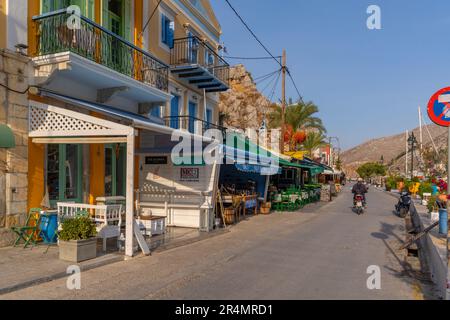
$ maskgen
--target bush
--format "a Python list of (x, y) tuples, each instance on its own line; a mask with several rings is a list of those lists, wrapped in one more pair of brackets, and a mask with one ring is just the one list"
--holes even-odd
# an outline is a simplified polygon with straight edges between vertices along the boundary
[(62, 224), (62, 229), (58, 235), (59, 239), (64, 241), (77, 240), (83, 240), (91, 238), (96, 236), (97, 232), (95, 223), (88, 217), (78, 217), (80, 218), (66, 219)]
[(386, 180), (386, 189), (387, 191), (391, 191), (392, 189), (396, 189), (397, 185), (396, 178), (392, 176), (389, 176)]
[(428, 182), (424, 182), (420, 185), (419, 190), (419, 194), (423, 199), (423, 194), (425, 193), (429, 193), (431, 194), (433, 190), (432, 189), (432, 184)]
[(435, 196), (431, 196), (428, 201), (427, 208), (428, 208), (428, 212), (432, 212), (433, 210), (433, 209), (437, 208), (437, 204), (436, 203), (437, 197)]

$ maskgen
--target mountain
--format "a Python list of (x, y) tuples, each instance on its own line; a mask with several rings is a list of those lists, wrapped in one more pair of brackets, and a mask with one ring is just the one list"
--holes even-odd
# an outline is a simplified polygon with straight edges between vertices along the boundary
[[(366, 142), (348, 150), (343, 152), (340, 157), (342, 161), (344, 170), (350, 178), (358, 176), (355, 171), (359, 166), (367, 162), (378, 162), (382, 160), (384, 164), (388, 166), (392, 170), (397, 171), (404, 170), (406, 143), (406, 133), (402, 133), (396, 135), (374, 139)], [(441, 127), (433, 124), (423, 127), (423, 146), (425, 150), (433, 147), (430, 137), (431, 136), (437, 148), (440, 149), (446, 144), (447, 139), (447, 128)], [(419, 128), (415, 128), (413, 131), (418, 141), (420, 135)]]
[(224, 127), (231, 127), (243, 129), (248, 128), (258, 129), (265, 118), (265, 114), (270, 112), (271, 102), (263, 95), (259, 92), (255, 83), (251, 75), (241, 63), (230, 68), (230, 90), (220, 95), (219, 109)]

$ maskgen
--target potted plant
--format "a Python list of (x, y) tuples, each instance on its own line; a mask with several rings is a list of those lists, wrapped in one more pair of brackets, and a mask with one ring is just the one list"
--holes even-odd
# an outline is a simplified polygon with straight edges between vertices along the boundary
[(66, 219), (62, 224), (62, 230), (58, 233), (59, 243), (59, 258), (62, 260), (74, 262), (79, 262), (95, 258), (97, 254), (97, 240), (96, 236), (97, 232), (95, 223), (88, 217), (79, 217), (72, 219)]

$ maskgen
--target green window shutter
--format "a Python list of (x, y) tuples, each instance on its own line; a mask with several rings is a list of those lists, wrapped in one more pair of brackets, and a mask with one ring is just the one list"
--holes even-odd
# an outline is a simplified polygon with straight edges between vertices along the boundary
[(133, 38), (132, 29), (134, 29), (131, 25), (131, 8), (132, 8), (131, 4), (131, 0), (124, 0), (123, 18), (123, 22), (122, 22), (124, 26), (123, 29), (124, 34), (123, 35), (125, 39), (133, 43)]
[(107, 29), (110, 30), (111, 28), (109, 21), (108, 3), (108, 0), (102, 0), (102, 26)]
[(88, 1), (87, 6), (87, 17), (92, 20), (94, 21), (95, 19), (95, 0), (86, 0)]
[(53, 0), (42, 0), (41, 3), (41, 13), (44, 14), (50, 12), (52, 9), (52, 4)]
[(75, 5), (80, 7), (82, 16), (83, 15), (86, 16), (86, 0), (70, 0), (69, 2), (69, 6), (71, 5)]

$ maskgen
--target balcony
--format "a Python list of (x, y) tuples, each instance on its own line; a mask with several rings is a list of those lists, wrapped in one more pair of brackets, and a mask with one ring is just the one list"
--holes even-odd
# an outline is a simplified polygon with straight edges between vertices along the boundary
[(212, 129), (220, 130), (225, 138), (226, 134), (226, 128), (212, 123), (195, 117), (189, 116), (170, 116), (162, 118), (165, 125), (175, 129), (183, 129), (188, 131), (194, 134), (203, 135), (207, 130)]
[(222, 92), (229, 89), (229, 64), (221, 57), (207, 44), (198, 37), (188, 37), (174, 40), (173, 46), (171, 49), (171, 57), (170, 61), (171, 67), (171, 72), (178, 75), (181, 79), (187, 80), (190, 84), (195, 85), (200, 89), (204, 89), (208, 92)]
[[(72, 90), (81, 89), (86, 86), (86, 91), (93, 90), (105, 90), (102, 94), (107, 96), (118, 91), (125, 97), (140, 103), (156, 101), (166, 101), (170, 98), (168, 92), (168, 84), (169, 66), (126, 40), (81, 15), (80, 24), (74, 28), (68, 28), (69, 15), (65, 9), (32, 18), (36, 24), (37, 49), (35, 47), (36, 56), (33, 60), (38, 67), (44, 67), (51, 64), (64, 74), (55, 76), (64, 78), (67, 87), (73, 84)], [(62, 81), (53, 81), (54, 90), (65, 91), (63, 87), (57, 86), (56, 82), (62, 83)], [(58, 73), (51, 69), (44, 69), (43, 74)], [(59, 78), (55, 80), (64, 80)]]

